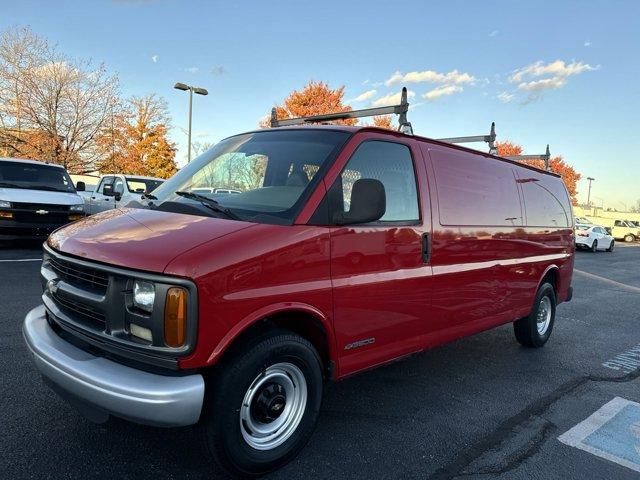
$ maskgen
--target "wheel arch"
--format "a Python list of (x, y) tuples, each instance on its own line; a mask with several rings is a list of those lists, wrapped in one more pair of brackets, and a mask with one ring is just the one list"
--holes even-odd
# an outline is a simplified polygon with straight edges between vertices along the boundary
[(558, 266), (554, 264), (547, 267), (544, 271), (537, 286), (536, 293), (547, 279), (553, 287), (557, 300), (559, 294), (561, 285), (560, 284), (561, 281), (560, 276), (560, 270)]
[(230, 330), (217, 345), (209, 357), (207, 363), (211, 366), (217, 364), (237, 346), (244, 344), (272, 330), (280, 328), (294, 332), (313, 344), (322, 359), (325, 372), (331, 377), (335, 376), (336, 355), (335, 340), (330, 319), (318, 309), (308, 304), (293, 302), (287, 302), (264, 307), (247, 316)]

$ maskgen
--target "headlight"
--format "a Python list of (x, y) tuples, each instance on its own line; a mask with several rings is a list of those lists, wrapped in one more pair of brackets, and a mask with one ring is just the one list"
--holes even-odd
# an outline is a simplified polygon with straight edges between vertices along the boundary
[(153, 283), (135, 279), (133, 293), (133, 302), (135, 306), (145, 311), (150, 312), (152, 311), (155, 299), (155, 287)]
[(11, 207), (11, 202), (3, 200), (0, 200), (0, 208), (10, 209)]
[(72, 205), (69, 207), (69, 211), (72, 212), (84, 212), (84, 204), (75, 204), (77, 205)]

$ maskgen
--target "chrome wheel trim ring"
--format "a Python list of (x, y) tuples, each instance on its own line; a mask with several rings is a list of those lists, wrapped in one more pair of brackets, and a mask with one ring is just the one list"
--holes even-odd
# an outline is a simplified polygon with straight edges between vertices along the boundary
[[(248, 445), (257, 450), (271, 450), (281, 445), (291, 437), (298, 427), (304, 415), (307, 402), (307, 384), (303, 372), (295, 364), (285, 362), (272, 365), (259, 374), (253, 381), (244, 396), (240, 410), (240, 428), (243, 438)], [(266, 387), (274, 384), (283, 390), (286, 398), (284, 407), (278, 417), (269, 422), (264, 422), (257, 418), (252, 411), (252, 404)]]
[(537, 327), (538, 335), (543, 336), (547, 331), (551, 322), (552, 311), (551, 300), (547, 295), (541, 298), (538, 306), (538, 310), (536, 318)]

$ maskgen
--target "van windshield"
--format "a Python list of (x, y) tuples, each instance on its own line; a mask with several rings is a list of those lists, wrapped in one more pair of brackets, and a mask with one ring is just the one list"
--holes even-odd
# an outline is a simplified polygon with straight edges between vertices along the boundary
[(66, 170), (60, 167), (42, 164), (12, 161), (0, 161), (0, 188), (11, 188), (70, 192), (75, 193), (76, 189)]
[(204, 215), (216, 215), (215, 211), (206, 206), (207, 200), (214, 200), (218, 206), (232, 212), (234, 217), (257, 222), (286, 224), (292, 222), (307, 197), (350, 134), (345, 131), (304, 128), (297, 130), (268, 130), (250, 133), (227, 138), (197, 158), (152, 193), (156, 198), (152, 208)]

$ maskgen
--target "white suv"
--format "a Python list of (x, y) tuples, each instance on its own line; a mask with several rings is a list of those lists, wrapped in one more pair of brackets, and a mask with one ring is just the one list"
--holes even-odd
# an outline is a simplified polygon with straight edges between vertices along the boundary
[(609, 252), (612, 252), (614, 248), (614, 238), (606, 232), (606, 230), (602, 226), (583, 224), (576, 224), (575, 229), (575, 240), (577, 248), (586, 248), (594, 252), (598, 250), (605, 250)]

